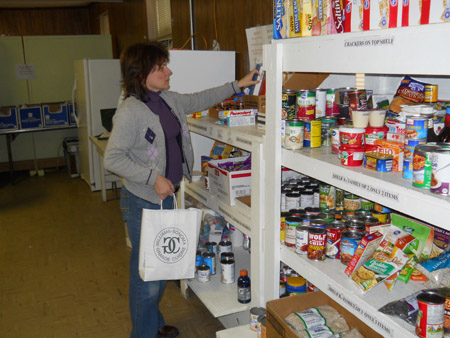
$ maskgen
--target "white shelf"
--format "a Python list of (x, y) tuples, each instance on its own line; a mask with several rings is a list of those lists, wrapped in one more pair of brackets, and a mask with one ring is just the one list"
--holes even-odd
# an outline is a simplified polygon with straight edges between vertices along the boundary
[(199, 298), (212, 314), (216, 318), (235, 313), (248, 310), (252, 307), (252, 303), (246, 304), (239, 303), (237, 299), (237, 282), (239, 275), (239, 271), (242, 269), (247, 269), (251, 279), (250, 264), (250, 256), (249, 252), (241, 247), (233, 248), (235, 256), (235, 282), (231, 284), (223, 284), (220, 279), (221, 278), (220, 263), (217, 261), (216, 270), (216, 274), (212, 276), (210, 281), (205, 283), (199, 282), (195, 279), (187, 280), (188, 285)]
[[(412, 186), (412, 181), (402, 178), (401, 173), (393, 172), (382, 173), (370, 170), (363, 167), (348, 167), (341, 164), (337, 154), (331, 154), (331, 147), (323, 147), (319, 148), (307, 148), (297, 151), (282, 149), (282, 165), (312, 177), (386, 206), (393, 209), (437, 226), (450, 229), (450, 225), (443, 220), (450, 219), (450, 197), (433, 194), (427, 189)], [(437, 214), (436, 210), (440, 210)]]
[(217, 119), (206, 117), (199, 118), (201, 119), (188, 118), (187, 121), (190, 131), (203, 136), (220, 141), (225, 143), (250, 152), (252, 151), (254, 146), (263, 142), (264, 135), (264, 131), (258, 129), (256, 125), (239, 127), (232, 127), (232, 128), (220, 126)]
[(232, 328), (216, 332), (216, 338), (256, 338), (257, 336), (257, 332), (251, 330), (249, 324), (239, 326)]
[(230, 223), (240, 231), (248, 235), (251, 235), (251, 213), (248, 212), (249, 208), (238, 202), (235, 206), (231, 206), (226, 202), (206, 189), (203, 182), (191, 182), (185, 181), (185, 192), (190, 195), (209, 208), (219, 213)]
[(379, 332), (386, 337), (416, 337), (414, 330), (414, 326), (408, 324), (404, 321), (391, 316), (386, 315), (378, 311), (380, 307), (392, 301), (403, 298), (411, 294), (424, 288), (423, 283), (414, 282), (405, 283), (397, 281), (392, 291), (388, 291), (384, 285), (379, 285), (370, 290), (364, 295), (353, 281), (344, 273), (345, 267), (339, 260), (327, 259), (324, 261), (315, 261), (307, 259), (306, 256), (297, 254), (294, 249), (281, 245), (281, 260), (292, 268), (317, 287), (339, 303), (375, 330)]

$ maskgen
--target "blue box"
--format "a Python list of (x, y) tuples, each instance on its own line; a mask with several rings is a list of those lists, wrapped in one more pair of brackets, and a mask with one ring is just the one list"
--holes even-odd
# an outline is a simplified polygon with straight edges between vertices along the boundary
[(1, 131), (12, 130), (17, 130), (19, 126), (18, 125), (17, 111), (17, 107), (13, 106), (3, 106), (5, 107), (0, 107), (0, 129)]
[(69, 124), (72, 125), (77, 125), (74, 115), (75, 112), (75, 114), (77, 113), (76, 110), (74, 111), (74, 105), (70, 102), (68, 103), (67, 103), (69, 119)]
[(24, 105), (19, 108), (19, 112), (20, 128), (23, 129), (42, 128), (42, 112), (40, 104), (31, 104), (29, 105)]
[(67, 102), (59, 102), (57, 103), (42, 103), (42, 109), (44, 121), (44, 127), (68, 126)]

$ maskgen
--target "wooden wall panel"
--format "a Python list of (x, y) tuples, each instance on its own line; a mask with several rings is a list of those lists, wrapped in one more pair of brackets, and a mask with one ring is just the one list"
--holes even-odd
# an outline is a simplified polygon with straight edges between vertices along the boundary
[(12, 9), (0, 9), (0, 35), (15, 36), (55, 35), (78, 35), (91, 34), (89, 26), (90, 15), (88, 7), (67, 7), (63, 8), (34, 8)]
[(91, 5), (91, 25), (90, 27), (92, 34), (100, 34), (100, 29), (99, 16), (103, 13), (108, 12), (110, 24), (110, 32), (112, 37), (114, 58), (119, 58), (122, 51), (131, 44), (147, 40), (147, 24), (145, 0), (128, 0), (122, 3), (98, 3)]
[[(248, 50), (245, 29), (261, 25), (272, 24), (273, 10), (273, 0), (192, 0), (193, 8), (194, 34), (196, 32), (195, 41), (195, 49), (199, 49), (203, 50), (206, 48), (200, 35), (204, 35), (208, 44), (208, 49), (212, 49), (213, 38), (215, 40), (214, 9), (214, 2), (216, 6), (216, 15), (217, 37), (221, 50), (233, 50), (237, 52), (237, 58), (236, 63), (237, 67), (236, 72), (238, 79), (246, 74), (249, 70)], [(190, 37), (189, 18), (189, 9), (186, 5), (187, 1), (179, 0), (172, 0), (173, 34), (174, 47), (179, 48)]]

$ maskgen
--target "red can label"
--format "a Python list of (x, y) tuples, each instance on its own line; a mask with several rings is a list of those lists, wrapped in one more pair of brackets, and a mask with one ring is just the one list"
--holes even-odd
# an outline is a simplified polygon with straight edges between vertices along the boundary
[(316, 96), (315, 92), (307, 90), (300, 90), (297, 94), (297, 118), (304, 120), (311, 120), (315, 118), (315, 108)]
[(431, 304), (425, 301), (418, 300), (418, 307), (419, 309), (416, 324), (416, 333), (419, 337), (424, 338), (436, 338), (444, 336), (444, 304)]
[(327, 257), (336, 259), (340, 259), (340, 248), (341, 234), (343, 230), (343, 228), (333, 228), (327, 227), (327, 237), (326, 248), (325, 252)]
[(324, 260), (325, 258), (326, 237), (326, 233), (325, 229), (323, 229), (324, 231), (319, 233), (315, 233), (310, 231), (308, 235), (308, 247), (307, 256), (309, 259), (316, 260)]

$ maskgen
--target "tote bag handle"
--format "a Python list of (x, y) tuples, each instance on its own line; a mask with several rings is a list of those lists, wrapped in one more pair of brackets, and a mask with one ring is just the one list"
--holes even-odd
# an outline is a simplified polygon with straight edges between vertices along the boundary
[[(178, 206), (176, 196), (175, 194), (172, 195), (173, 199), (173, 206), (174, 208), (172, 209), (178, 209)], [(160, 210), (164, 210), (163, 207), (163, 200), (160, 200)]]

